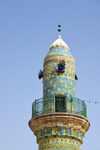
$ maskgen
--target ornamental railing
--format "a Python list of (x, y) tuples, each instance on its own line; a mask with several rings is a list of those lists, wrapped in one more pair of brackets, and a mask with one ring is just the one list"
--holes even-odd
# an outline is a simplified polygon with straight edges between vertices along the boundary
[(44, 98), (37, 99), (33, 102), (32, 107), (32, 118), (33, 118), (42, 114), (48, 113), (63, 112), (68, 113), (72, 113), (81, 115), (85, 117), (87, 117), (86, 103), (85, 105), (84, 101), (81, 100), (77, 98), (73, 98), (69, 96), (70, 97), (64, 97), (52, 96), (54, 97), (50, 96), (52, 97), (46, 98), (48, 97)]

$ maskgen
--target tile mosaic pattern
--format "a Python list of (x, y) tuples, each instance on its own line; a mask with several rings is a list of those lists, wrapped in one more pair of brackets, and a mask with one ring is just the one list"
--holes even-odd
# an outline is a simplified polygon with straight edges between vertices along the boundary
[(39, 145), (39, 150), (45, 149), (47, 150), (52, 149), (56, 149), (56, 148), (60, 150), (63, 148), (66, 150), (68, 149), (69, 150), (75, 149), (76, 150), (80, 150), (81, 144), (83, 141), (83, 135), (77, 131), (75, 130), (70, 130), (66, 128), (58, 128), (58, 126), (56, 126), (52, 128), (45, 128), (41, 130), (39, 130), (35, 133), (37, 137), (37, 142)]
[(50, 136), (52, 137), (44, 138), (40, 141), (39, 142), (39, 150), (80, 150), (80, 144), (81, 146), (80, 142), (75, 140), (70, 137), (66, 137), (65, 139), (65, 137), (63, 138), (62, 136), (56, 137), (57, 136), (54, 137)]
[(41, 140), (42, 137), (48, 138), (46, 137), (53, 135), (51, 136), (56, 137), (59, 136), (57, 137), (64, 136), (70, 136), (73, 140), (75, 138), (79, 140), (79, 141), (83, 141), (83, 137), (82, 133), (79, 133), (79, 132), (75, 130), (71, 130), (64, 128), (59, 128), (56, 126), (57, 127), (49, 128), (44, 128), (43, 130), (39, 130), (36, 135), (37, 135), (37, 140)]
[[(43, 95), (44, 97), (48, 97), (48, 96), (56, 94), (57, 95), (61, 94), (66, 95), (73, 95), (71, 96), (75, 97), (75, 62), (73, 57), (69, 51), (65, 48), (55, 48), (51, 49), (45, 58), (44, 62), (43, 79)], [(56, 65), (60, 63), (60, 59), (61, 61), (62, 59), (65, 60), (65, 72), (63, 73), (58, 73), (56, 70)]]

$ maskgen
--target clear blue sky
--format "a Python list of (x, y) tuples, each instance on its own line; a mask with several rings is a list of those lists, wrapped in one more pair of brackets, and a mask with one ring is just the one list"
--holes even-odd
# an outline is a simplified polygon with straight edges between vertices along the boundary
[[(55, 41), (58, 35), (57, 28), (58, 23), (61, 22), (62, 26), (62, 30), (61, 35), (63, 39), (68, 45), (70, 47), (70, 51), (74, 57), (76, 62), (76, 73), (79, 79), (76, 85), (76, 93), (77, 97), (83, 100), (96, 101), (100, 101), (100, 36), (100, 0), (49, 0), (36, 0), (0, 0), (0, 150), (38, 150), (38, 147), (36, 143), (36, 138), (31, 131), (28, 126), (28, 122), (31, 117), (31, 105), (34, 100), (42, 97), (42, 80), (38, 80), (38, 71), (43, 68), (43, 62), (44, 58), (49, 50), (49, 47), (52, 42)], [(84, 139), (84, 142), (81, 150), (100, 150), (100, 104), (86, 103), (87, 105), (88, 118), (90, 119), (91, 126)]]

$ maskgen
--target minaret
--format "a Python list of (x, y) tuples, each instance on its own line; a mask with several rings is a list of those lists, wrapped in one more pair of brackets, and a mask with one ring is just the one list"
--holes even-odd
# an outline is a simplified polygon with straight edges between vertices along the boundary
[(59, 36), (55, 42), (51, 44), (50, 49), (47, 55), (44, 60), (43, 71), (43, 73), (40, 69), (39, 75), (39, 79), (43, 77), (43, 98), (35, 100), (32, 105), (32, 117), (30, 121), (29, 120), (29, 125), (32, 131), (33, 131), (37, 138), (37, 142), (39, 146), (38, 150), (81, 150), (81, 145), (83, 142), (83, 138), (85, 134), (89, 128), (90, 124), (88, 118), (87, 120), (87, 115), (86, 104), (81, 100), (77, 98), (76, 99), (75, 88), (75, 81), (77, 77), (75, 73), (75, 61), (69, 50), (69, 48), (67, 44), (63, 41), (61, 35), (60, 36), (61, 28), (60, 30), (61, 25), (58, 25)]

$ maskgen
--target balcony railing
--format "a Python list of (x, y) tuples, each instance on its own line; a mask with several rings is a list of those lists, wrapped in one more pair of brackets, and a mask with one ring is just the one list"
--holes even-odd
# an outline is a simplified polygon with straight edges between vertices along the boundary
[(37, 99), (33, 102), (32, 107), (32, 118), (33, 118), (42, 114), (49, 113), (61, 112), (72, 113), (82, 115), (82, 116), (87, 117), (86, 104), (84, 103), (85, 102), (77, 98), (73, 98), (69, 96), (70, 97), (64, 98), (66, 97), (56, 97), (52, 96), (54, 97), (44, 98)]

